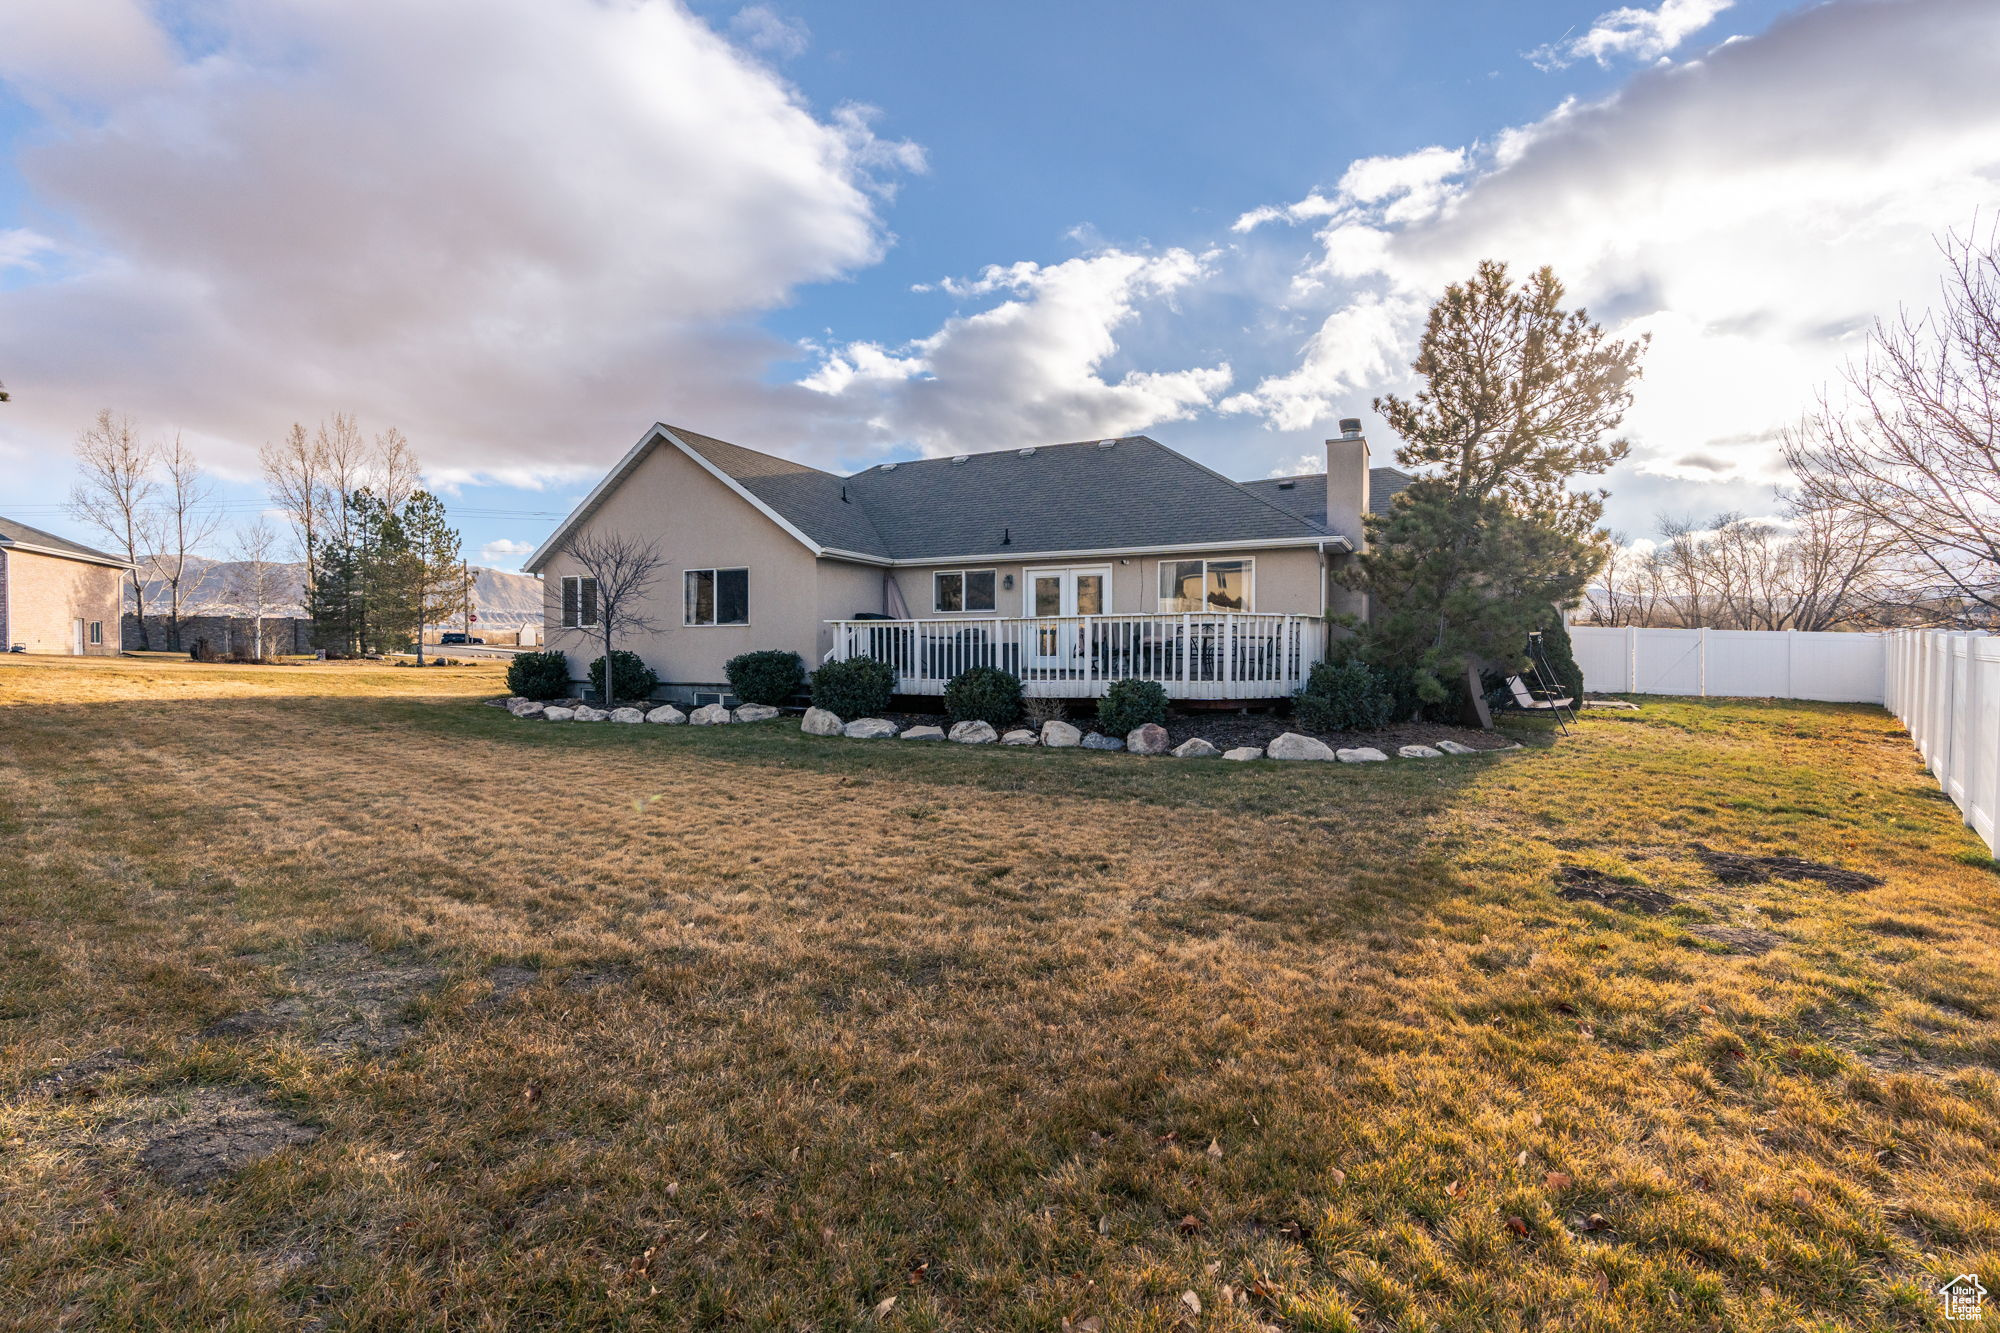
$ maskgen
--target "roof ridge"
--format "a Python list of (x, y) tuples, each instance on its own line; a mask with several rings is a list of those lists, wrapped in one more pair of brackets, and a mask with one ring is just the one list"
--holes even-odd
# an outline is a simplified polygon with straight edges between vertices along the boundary
[[(66, 547), (90, 557), (122, 565), (126, 563), (114, 554), (102, 551), (27, 523), (0, 515), (0, 524), (5, 524), (53, 544), (59, 548)], [(5, 530), (0, 530), (0, 543), (22, 545), (21, 539), (9, 536)]]
[(1194, 458), (1142, 435), (1133, 438), (1144, 439), (1162, 451), (1182, 460), (1231, 486), (1248, 497), (1291, 520), (1316, 531), (1322, 535), (1335, 535), (1328, 524), (1313, 522), (1250, 489), (1248, 485), (1234, 480)]
[(712, 435), (664, 422), (655, 422), (656, 427), (674, 434), (685, 440), (689, 436), (723, 445), (746, 453), (773, 460), (809, 472), (838, 479), (844, 479), (841, 474), (831, 472), (802, 463), (794, 459), (745, 446)]

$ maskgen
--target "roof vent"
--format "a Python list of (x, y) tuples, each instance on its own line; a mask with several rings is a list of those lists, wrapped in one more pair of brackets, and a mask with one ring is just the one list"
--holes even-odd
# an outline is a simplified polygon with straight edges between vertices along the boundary
[(881, 465), (881, 470), (886, 472), (895, 470), (898, 464), (894, 462), (891, 462)]
[(1025, 458), (1033, 457), (1037, 451), (1034, 447), (1021, 448), (1017, 451), (1018, 457)]
[(851, 503), (848, 496), (847, 486), (843, 485), (841, 489), (841, 493), (840, 498), (843, 503)]
[(1361, 420), (1357, 418), (1341, 418), (1338, 423), (1343, 439), (1351, 439), (1358, 438), (1361, 433)]
[(1296, 489), (1296, 479), (1285, 479), (1279, 481), (1276, 489), (1283, 490)]
[(1003, 537), (1000, 545), (1006, 546), (1011, 545), (1011, 527), (1003, 528)]
[(1097, 447), (1101, 449), (1108, 449), (1113, 447), (1119, 442), (1115, 439), (1104, 439), (1097, 442)]
[(962, 465), (969, 461), (970, 455), (962, 455), (952, 457), (951, 462), (955, 465)]

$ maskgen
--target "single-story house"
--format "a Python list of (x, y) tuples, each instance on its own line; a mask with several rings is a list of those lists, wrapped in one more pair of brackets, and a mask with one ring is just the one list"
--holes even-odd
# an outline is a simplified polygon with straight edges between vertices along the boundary
[(0, 516), (0, 652), (18, 647), (27, 652), (73, 655), (116, 655), (120, 650), (120, 615), (125, 582), (132, 568), (125, 560)]
[(1158, 679), (1176, 699), (1250, 700), (1294, 694), (1326, 649), (1331, 615), (1366, 613), (1364, 601), (1336, 578), (1364, 541), (1363, 511), (1382, 509), (1411, 478), (1393, 468), (1373, 467), (1357, 420), (1327, 445), (1326, 472), (1238, 483), (1143, 435), (875, 465), (845, 477), (665, 424), (651, 428), (523, 566), (544, 578), (547, 642), (567, 653), (578, 681), (601, 651), (597, 583), (569, 548), (586, 531), (647, 543), (664, 562), (643, 610), (652, 627), (618, 637), (661, 676), (665, 697), (701, 703), (727, 694), (725, 662), (748, 650), (793, 649), (809, 664), (869, 654), (896, 666), (902, 693), (939, 695), (950, 678), (971, 665), (995, 665), (1019, 675), (1029, 696), (1094, 697), (1125, 676)]

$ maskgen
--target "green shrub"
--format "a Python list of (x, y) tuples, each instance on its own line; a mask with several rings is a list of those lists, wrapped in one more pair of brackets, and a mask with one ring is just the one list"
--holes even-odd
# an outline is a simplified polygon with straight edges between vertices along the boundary
[(1556, 679), (1549, 683), (1563, 695), (1571, 698), (1579, 708), (1584, 695), (1584, 680), (1582, 672), (1574, 657), (1571, 636), (1557, 613), (1543, 629), (1542, 640), (1543, 654)]
[(643, 700), (649, 697), (659, 684), (658, 676), (638, 655), (626, 650), (614, 650), (611, 655), (612, 667), (611, 689), (606, 691), (604, 679), (605, 657), (599, 657), (590, 666), (588, 678), (600, 704), (620, 699)]
[(1098, 715), (1101, 729), (1105, 734), (1122, 737), (1142, 725), (1149, 723), (1164, 724), (1167, 718), (1168, 701), (1164, 686), (1156, 681), (1137, 679), (1123, 679), (1113, 683), (1098, 704)]
[(821, 664), (811, 676), (811, 700), (814, 706), (830, 711), (845, 720), (874, 716), (886, 711), (897, 684), (897, 674), (891, 664), (863, 656)]
[(1309, 731), (1332, 732), (1376, 730), (1389, 724), (1393, 700), (1375, 670), (1354, 656), (1347, 656), (1317, 664), (1310, 673), (1306, 687), (1295, 701), (1295, 717)]
[(985, 721), (997, 728), (1007, 727), (1020, 716), (1022, 701), (1021, 681), (1013, 674), (997, 668), (980, 666), (966, 669), (947, 683), (945, 694), (946, 711), (954, 723), (965, 721)]
[(762, 650), (739, 655), (726, 662), (725, 672), (734, 694), (741, 702), (776, 706), (787, 705), (804, 688), (806, 676), (803, 662), (797, 653), (784, 650)]
[(507, 668), (506, 677), (508, 686), (513, 695), (540, 701), (567, 697), (570, 692), (570, 669), (566, 653), (558, 651), (545, 650), (515, 655)]

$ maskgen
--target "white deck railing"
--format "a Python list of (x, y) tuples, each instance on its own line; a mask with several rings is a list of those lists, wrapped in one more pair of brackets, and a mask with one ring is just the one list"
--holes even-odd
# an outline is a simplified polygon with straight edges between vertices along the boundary
[(899, 674), (898, 693), (939, 695), (952, 677), (973, 666), (995, 666), (1019, 676), (1028, 697), (1100, 697), (1114, 680), (1137, 678), (1161, 682), (1171, 699), (1275, 699), (1297, 693), (1326, 649), (1326, 623), (1319, 617), (1272, 614), (1145, 614), (1031, 618), (976, 618), (832, 621), (828, 662), (866, 655), (891, 664)]

